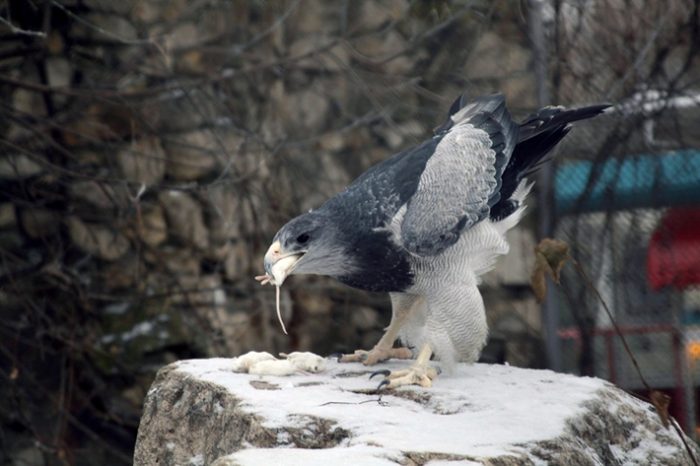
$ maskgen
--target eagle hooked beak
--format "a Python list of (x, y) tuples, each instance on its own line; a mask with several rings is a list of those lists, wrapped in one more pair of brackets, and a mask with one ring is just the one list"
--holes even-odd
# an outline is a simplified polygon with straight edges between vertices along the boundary
[(279, 241), (275, 241), (269, 248), (264, 257), (264, 268), (267, 274), (273, 278), (273, 284), (277, 286), (281, 286), (286, 278), (292, 271), (305, 252), (286, 253), (282, 251), (282, 247)]

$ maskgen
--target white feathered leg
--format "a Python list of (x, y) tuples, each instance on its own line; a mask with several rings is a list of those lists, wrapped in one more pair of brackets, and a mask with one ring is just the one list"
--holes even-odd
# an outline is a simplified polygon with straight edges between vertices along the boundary
[(456, 361), (471, 363), (476, 361), (487, 340), (488, 328), (483, 300), (476, 284), (467, 282), (443, 287), (440, 292), (428, 298), (429, 312), (426, 324), (426, 340), (432, 347), (434, 352), (446, 370), (450, 371)]
[(406, 338), (413, 344), (420, 344), (421, 350), (415, 363), (405, 370), (393, 371), (378, 371), (374, 374), (381, 374), (385, 376), (379, 387), (393, 388), (405, 385), (419, 385), (423, 387), (430, 387), (440, 371), (428, 365), (431, 357), (434, 353), (442, 366), (449, 372), (456, 361), (473, 362), (477, 360), (481, 350), (486, 342), (488, 331), (483, 301), (474, 280), (466, 280), (459, 283), (443, 283), (441, 287), (434, 292), (430, 289), (426, 290), (425, 305), (417, 308), (426, 313), (423, 320), (418, 319), (419, 315), (413, 315), (402, 331), (402, 338)]

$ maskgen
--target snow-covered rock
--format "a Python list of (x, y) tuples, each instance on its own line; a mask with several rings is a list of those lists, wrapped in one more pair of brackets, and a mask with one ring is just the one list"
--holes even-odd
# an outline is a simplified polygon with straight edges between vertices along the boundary
[[(575, 465), (691, 464), (680, 439), (673, 430), (664, 428), (652, 407), (602, 380), (498, 365), (458, 365), (452, 375), (442, 374), (430, 389), (404, 388), (379, 395), (373, 390), (379, 381), (367, 379), (371, 371), (360, 364), (340, 364), (329, 360), (323, 373), (299, 373), (287, 376), (261, 376), (238, 372), (232, 359), (184, 360), (162, 368), (148, 394), (138, 434), (134, 465), (213, 465), (217, 466), (278, 465), (447, 465), (451, 464), (526, 465), (558, 464)], [(380, 364), (376, 369), (405, 367), (406, 361)]]

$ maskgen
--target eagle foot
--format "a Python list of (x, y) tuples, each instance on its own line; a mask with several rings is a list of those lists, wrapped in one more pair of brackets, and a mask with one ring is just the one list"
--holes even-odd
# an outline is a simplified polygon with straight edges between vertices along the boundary
[(364, 365), (369, 366), (391, 359), (411, 359), (413, 355), (412, 351), (408, 348), (403, 347), (397, 348), (382, 348), (374, 347), (371, 351), (361, 350), (356, 350), (351, 354), (343, 354), (338, 358), (338, 362), (344, 363), (349, 362), (362, 362)]
[(432, 386), (432, 382), (440, 373), (439, 369), (423, 364), (415, 364), (407, 369), (395, 371), (384, 370), (375, 372), (370, 375), (370, 379), (376, 375), (383, 375), (385, 378), (380, 383), (376, 390), (379, 391), (385, 388), (393, 389), (401, 386), (412, 385), (418, 385), (424, 388), (428, 388)]

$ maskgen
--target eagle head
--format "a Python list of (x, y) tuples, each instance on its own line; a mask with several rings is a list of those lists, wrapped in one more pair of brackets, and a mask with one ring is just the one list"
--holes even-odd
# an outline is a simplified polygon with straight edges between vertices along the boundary
[(353, 269), (351, 261), (345, 251), (337, 229), (332, 221), (321, 211), (312, 211), (294, 218), (282, 227), (273, 238), (273, 242), (264, 256), (264, 266), (266, 273), (274, 278), (274, 284), (280, 286), (289, 274), (314, 274), (332, 276), (342, 276)]

